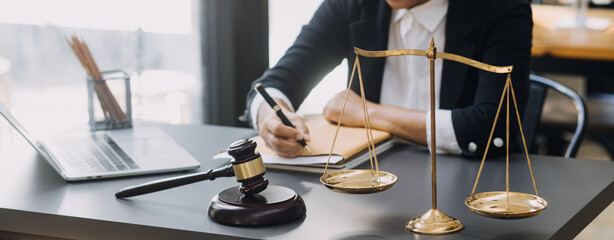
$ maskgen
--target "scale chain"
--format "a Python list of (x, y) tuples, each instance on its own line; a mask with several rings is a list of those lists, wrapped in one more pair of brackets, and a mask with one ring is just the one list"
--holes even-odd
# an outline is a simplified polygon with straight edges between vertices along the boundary
[(343, 118), (345, 108), (349, 94), (350, 88), (353, 81), (358, 62), (358, 56), (357, 54), (356, 58), (352, 71), (349, 83), (347, 88), (344, 102), (337, 126), (335, 134), (333, 140), (330, 152), (329, 153), (328, 159), (325, 167), (323, 175), (326, 175), (327, 171), (333, 151), (335, 146), (336, 140), (337, 139), (340, 127), (341, 121)]
[(368, 145), (369, 156), (371, 165), (371, 170), (373, 170), (373, 163), (375, 163), (376, 173), (377, 182), (379, 182), (379, 169), (376, 155), (375, 150), (374, 142), (372, 134), (370, 122), (370, 118), (368, 112), (364, 90), (363, 79), (362, 80), (361, 67), (357, 56), (356, 62), (358, 70), (359, 82), (360, 89), (361, 93), (361, 97), (363, 105), (363, 114), (365, 122), (365, 128), (367, 137)]

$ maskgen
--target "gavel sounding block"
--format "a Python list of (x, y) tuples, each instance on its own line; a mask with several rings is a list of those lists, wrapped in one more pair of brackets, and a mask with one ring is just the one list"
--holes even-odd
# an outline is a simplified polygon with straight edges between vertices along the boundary
[(306, 212), (306, 208), (303, 199), (291, 189), (281, 186), (269, 185), (265, 190), (257, 194), (251, 195), (246, 195), (240, 192), (238, 187), (229, 188), (221, 192), (212, 199), (209, 206), (208, 213), (209, 217), (215, 222), (228, 225), (245, 226), (260, 226), (280, 224), (302, 219)]

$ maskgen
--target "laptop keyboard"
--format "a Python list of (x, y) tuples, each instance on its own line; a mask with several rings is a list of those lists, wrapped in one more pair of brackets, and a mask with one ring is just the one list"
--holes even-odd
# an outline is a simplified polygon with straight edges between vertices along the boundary
[[(54, 147), (59, 150), (60, 156), (57, 157), (64, 160), (73, 168), (85, 172), (110, 172), (137, 169), (139, 168), (137, 164), (124, 153), (115, 143), (100, 136), (93, 136), (89, 137), (62, 139), (58, 141), (54, 141)], [(115, 152), (114, 148), (120, 150)], [(123, 156), (119, 157), (118, 153), (119, 153)]]

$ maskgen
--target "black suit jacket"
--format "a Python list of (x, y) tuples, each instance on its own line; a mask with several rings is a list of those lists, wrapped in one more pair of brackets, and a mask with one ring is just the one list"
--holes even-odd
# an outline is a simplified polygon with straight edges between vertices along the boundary
[[(260, 82), (266, 87), (275, 87), (285, 93), (295, 107), (299, 106), (311, 90), (322, 78), (339, 64), (343, 59), (347, 59), (350, 72), (354, 63), (354, 46), (367, 50), (387, 50), (388, 36), (391, 14), (391, 9), (384, 0), (326, 0), (321, 5), (310, 22), (304, 27), (295, 42), (275, 66), (254, 82)], [(514, 65), (512, 76), (513, 85), (521, 115), (527, 100), (530, 52), (532, 35), (532, 16), (529, 3), (524, 0), (449, 0), (449, 4), (446, 23), (446, 42), (443, 51), (456, 54), (497, 66)], [(463, 64), (445, 60), (443, 65), (440, 101), (440, 109), (452, 109), (452, 120), (458, 143), (464, 155), (481, 155), (485, 148), (504, 85), (506, 76), (482, 71)], [(379, 103), (385, 58), (360, 58), (367, 100)], [(493, 137), (505, 140), (505, 123), (500, 121)], [(505, 147), (492, 147), (489, 152), (500, 153), (505, 152)], [(511, 140), (518, 131), (517, 125), (511, 125)], [(248, 96), (248, 109), (255, 92), (252, 90)], [(354, 81), (352, 89), (358, 93), (358, 81)], [(512, 109), (510, 113), (512, 124), (516, 121)], [(505, 111), (503, 110), (499, 120), (505, 120)], [(470, 143), (474, 143), (477, 149), (470, 150)]]

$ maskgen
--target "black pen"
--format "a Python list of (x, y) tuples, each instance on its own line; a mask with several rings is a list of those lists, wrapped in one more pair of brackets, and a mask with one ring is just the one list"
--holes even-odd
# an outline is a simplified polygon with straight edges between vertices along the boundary
[[(280, 108), (277, 104), (265, 90), (261, 83), (256, 83), (254, 87), (254, 88), (265, 100), (269, 105), (276, 113), (277, 115), (281, 120), (284, 125), (289, 127), (296, 128), (283, 113)], [(308, 146), (304, 139), (300, 139), (302, 140), (298, 140), (298, 141), (309, 153), (313, 155), (312, 151), (311, 150)]]

